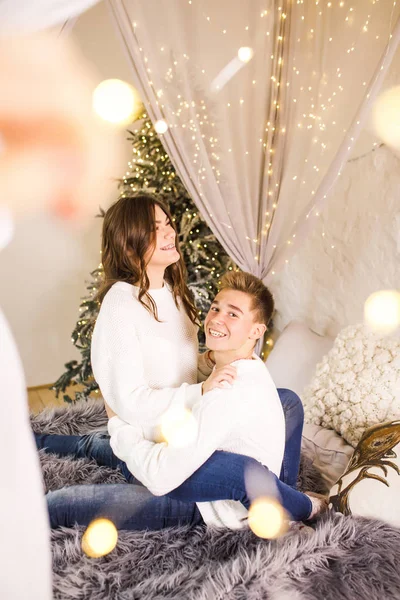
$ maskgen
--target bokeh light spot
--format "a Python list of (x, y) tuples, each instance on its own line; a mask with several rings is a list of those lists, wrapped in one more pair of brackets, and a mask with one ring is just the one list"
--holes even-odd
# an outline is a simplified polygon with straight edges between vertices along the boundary
[(400, 292), (395, 290), (382, 290), (371, 294), (366, 301), (364, 307), (364, 313), (365, 323), (371, 331), (384, 335), (392, 334), (400, 325)]
[(372, 117), (373, 126), (376, 133), (382, 141), (396, 150), (400, 150), (400, 86), (395, 86), (383, 92), (378, 98), (373, 106)]
[(154, 127), (155, 131), (159, 134), (165, 134), (168, 129), (168, 125), (165, 120), (159, 120), (155, 122)]
[(254, 54), (254, 52), (252, 48), (248, 47), (240, 47), (238, 51), (238, 57), (241, 62), (245, 63), (249, 62), (252, 58)]
[(197, 423), (191, 411), (185, 408), (175, 408), (168, 411), (163, 415), (161, 425), (161, 430), (164, 440), (170, 445), (174, 447), (184, 447), (190, 445), (196, 439), (198, 428)]
[(97, 558), (107, 555), (115, 548), (118, 540), (118, 533), (116, 527), (110, 520), (103, 518), (99, 518), (90, 523), (82, 538), (82, 550), (88, 557)]
[(93, 92), (93, 108), (97, 115), (107, 122), (123, 125), (131, 122), (135, 120), (143, 109), (143, 105), (138, 92), (133, 86), (119, 79), (108, 79), (100, 83)]
[(281, 505), (275, 498), (267, 497), (262, 497), (255, 500), (250, 506), (248, 519), (250, 528), (258, 537), (268, 539), (276, 539), (285, 533), (288, 529), (288, 518), (286, 512)]

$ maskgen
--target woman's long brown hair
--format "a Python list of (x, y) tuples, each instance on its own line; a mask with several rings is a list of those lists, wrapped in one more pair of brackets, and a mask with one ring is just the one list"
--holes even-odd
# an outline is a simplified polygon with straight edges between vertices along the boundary
[[(150, 284), (146, 271), (145, 255), (156, 243), (155, 205), (159, 206), (166, 215), (175, 231), (176, 229), (169, 211), (162, 201), (149, 194), (143, 193), (139, 193), (122, 197), (108, 209), (104, 217), (102, 233), (102, 262), (104, 273), (103, 283), (96, 298), (101, 303), (108, 291), (114, 283), (122, 281), (139, 287), (138, 299), (141, 303), (154, 317), (158, 321), (157, 307), (154, 301), (148, 293)], [(195, 324), (199, 323), (197, 311), (186, 283), (186, 269), (178, 243), (177, 248), (180, 256), (179, 260), (166, 268), (164, 278), (171, 287), (176, 306), (182, 303), (191, 321)]]

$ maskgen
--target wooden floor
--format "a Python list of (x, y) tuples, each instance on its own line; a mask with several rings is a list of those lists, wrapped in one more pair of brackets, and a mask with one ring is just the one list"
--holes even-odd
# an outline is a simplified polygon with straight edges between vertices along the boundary
[[(63, 399), (63, 393), (60, 393), (57, 399), (54, 391), (49, 389), (50, 385), (48, 385), (40, 386), (33, 388), (28, 388), (28, 400), (30, 412), (32, 412), (36, 414), (49, 407), (66, 406), (66, 404)], [(65, 391), (73, 398), (75, 391), (79, 391), (80, 386), (73, 386)]]

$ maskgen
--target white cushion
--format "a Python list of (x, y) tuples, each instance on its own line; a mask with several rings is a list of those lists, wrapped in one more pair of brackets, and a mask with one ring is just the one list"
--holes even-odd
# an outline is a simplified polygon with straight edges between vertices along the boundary
[(362, 324), (345, 328), (336, 338), (333, 348), (318, 366), (313, 380), (302, 395), (306, 422), (334, 429), (350, 444), (355, 447), (366, 428), (382, 422), (400, 418), (400, 340), (393, 337), (381, 338), (365, 329)]
[(321, 361), (323, 357), (331, 348), (333, 344), (333, 338), (320, 336), (309, 329), (309, 327), (300, 322), (293, 321), (286, 327), (280, 335), (266, 361), (266, 365), (276, 386), (282, 388), (287, 388), (292, 390), (301, 396), (305, 387), (311, 382), (315, 373), (316, 365)]
[(305, 424), (303, 429), (302, 446), (303, 453), (311, 459), (314, 465), (321, 473), (328, 489), (342, 476), (353, 453), (354, 449), (348, 444), (332, 429), (326, 429), (320, 426), (311, 424)]
[(346, 471), (338, 482), (331, 490), (330, 499), (333, 508), (346, 515), (351, 514), (368, 518), (377, 518), (385, 521), (394, 526), (400, 527), (400, 507), (399, 503), (400, 491), (400, 420), (380, 424), (370, 428), (364, 433), (356, 448)]

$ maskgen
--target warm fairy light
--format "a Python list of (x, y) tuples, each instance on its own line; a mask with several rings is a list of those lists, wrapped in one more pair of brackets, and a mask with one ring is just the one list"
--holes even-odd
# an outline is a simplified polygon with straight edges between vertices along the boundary
[(376, 292), (369, 296), (364, 305), (364, 317), (366, 325), (374, 332), (384, 335), (392, 334), (400, 325), (400, 291), (392, 290), (385, 290)]
[(131, 122), (137, 118), (143, 107), (139, 94), (135, 88), (129, 84), (119, 79), (109, 79), (101, 82), (94, 91), (92, 100), (94, 112), (104, 120), (115, 124), (119, 124), (123, 125)]
[(373, 124), (376, 133), (384, 143), (396, 149), (400, 150), (400, 85), (389, 89), (380, 95), (374, 105), (372, 114)]
[(286, 513), (282, 506), (275, 498), (267, 497), (262, 497), (257, 499), (251, 504), (248, 515), (249, 528), (259, 537), (266, 539), (276, 539), (285, 533), (288, 529), (288, 518)]
[(198, 428), (197, 422), (194, 417), (191, 411), (185, 408), (172, 408), (163, 414), (161, 421), (161, 430), (163, 438), (170, 446), (177, 447), (184, 447), (190, 445), (195, 439), (197, 434)]
[(159, 120), (155, 122), (154, 127), (155, 131), (159, 134), (165, 134), (168, 129), (168, 125), (165, 120)]
[(82, 550), (89, 558), (98, 558), (109, 554), (116, 546), (118, 539), (118, 533), (114, 524), (109, 519), (101, 518), (93, 521), (86, 530), (82, 538)]
[[(280, 192), (278, 180), (280, 175), (276, 157), (280, 152), (280, 138), (285, 134), (294, 135), (281, 126), (286, 113), (281, 96), (282, 88), (291, 86), (291, 99), (296, 106), (295, 119), (296, 130), (295, 136), (306, 141), (309, 136), (309, 130), (313, 129), (313, 143), (317, 152), (309, 152), (310, 163), (307, 168), (314, 175), (324, 170), (326, 165), (320, 158), (318, 151), (325, 150), (321, 154), (328, 157), (331, 146), (329, 140), (330, 130), (336, 130), (340, 136), (343, 124), (338, 115), (337, 101), (341, 92), (348, 91), (340, 85), (348, 74), (346, 70), (336, 65), (333, 73), (322, 73), (317, 65), (305, 72), (306, 60), (302, 68), (295, 51), (293, 58), (293, 63), (286, 73), (283, 69), (283, 52), (288, 36), (287, 28), (290, 21), (290, 15), (284, 12), (284, 7), (279, 7), (279, 26), (276, 31), (264, 32), (269, 38), (265, 53), (273, 62), (268, 76), (272, 81), (271, 112), (266, 135), (259, 140), (259, 149), (267, 155), (266, 167), (268, 171), (268, 188), (265, 194), (265, 205), (274, 210), (278, 207), (276, 202), (271, 206), (272, 199), (278, 201)], [(190, 145), (188, 149), (188, 160), (192, 160), (197, 177), (200, 198), (207, 197), (206, 189), (210, 174), (218, 186), (220, 174), (215, 163), (224, 157), (224, 153), (235, 154), (237, 149), (228, 148), (229, 142), (228, 138), (222, 139), (219, 143), (210, 137), (208, 128), (212, 119), (207, 120), (208, 106), (200, 99), (185, 101), (185, 91), (177, 79), (170, 90), (168, 85), (164, 90), (159, 88), (154, 81), (153, 92), (157, 94), (158, 99), (157, 103), (161, 111), (169, 105), (172, 111), (171, 121), (168, 116), (168, 125), (163, 119), (155, 124), (156, 133), (163, 135), (170, 126), (172, 133), (174, 127), (180, 129), (187, 134)], [(352, 58), (360, 49), (359, 45), (372, 35), (373, 19), (372, 14), (366, 14), (359, 20), (361, 10), (351, 8), (349, 0), (325, 1), (318, 0), (314, 3), (322, 9), (337, 10), (336, 14), (344, 26), (344, 18), (348, 24), (344, 29), (343, 50)], [(208, 79), (209, 71), (204, 69), (207, 65), (199, 63), (195, 65), (204, 76), (204, 97), (208, 101), (209, 88), (215, 93), (221, 93), (226, 83), (242, 70), (245, 74), (247, 64), (258, 50), (249, 37), (243, 37), (238, 43), (251, 43), (253, 47), (240, 47), (236, 54), (238, 44), (234, 46), (230, 62), (223, 67), (214, 80)], [(248, 96), (244, 95), (235, 99), (228, 90), (221, 101), (221, 106), (228, 117), (232, 119), (237, 103), (244, 110), (248, 111)], [(315, 22), (307, 17), (299, 15), (299, 27), (304, 30), (298, 40), (308, 44), (318, 34), (318, 29), (309, 29)], [(287, 175), (298, 187), (308, 185), (317, 189), (315, 183), (298, 167)], [(387, 117), (387, 111), (383, 110), (381, 115), (388, 124), (389, 134), (394, 137), (396, 128), (400, 131), (399, 116), (397, 121)], [(205, 169), (202, 157), (203, 150), (215, 161), (211, 166), (214, 176), (209, 170), (209, 164)], [(258, 233), (267, 236), (271, 223), (261, 223), (262, 230), (251, 232), (251, 239)], [(171, 63), (164, 80), (170, 84), (176, 75)], [(253, 148), (239, 147), (236, 152), (247, 159)], [(217, 28), (217, 35), (225, 40), (227, 31), (222, 23)], [(248, 83), (254, 91), (256, 83), (255, 75), (248, 73)], [(144, 175), (144, 180), (147, 185), (145, 171), (136, 168), (135, 176), (139, 181)], [(352, 34), (351, 29), (362, 32), (362, 42), (356, 41), (357, 36)], [(261, 10), (257, 15), (262, 19), (268, 15), (268, 10)], [(179, 61), (174, 61), (172, 65), (181, 67), (183, 60), (179, 57)], [(193, 242), (194, 247), (203, 248), (196, 238)], [(353, 147), (345, 137), (347, 151)], [(326, 41), (338, 43), (337, 35), (334, 41), (331, 36)], [(286, 240), (289, 247), (295, 244), (294, 240)], [(268, 29), (267, 18), (261, 22)], [(310, 210), (310, 217), (320, 214)], [(297, 0), (297, 4), (304, 5), (304, 0)], [(210, 16), (203, 14), (205, 20), (210, 21)], [(257, 88), (264, 84), (257, 79)], [(231, 225), (223, 223), (226, 228), (232, 229)], [(131, 188), (139, 182), (129, 183)], [(275, 127), (279, 135), (273, 134)], [(309, 192), (314, 197), (316, 191)], [(183, 55), (185, 59), (189, 60), (189, 56)], [(321, 88), (316, 80), (320, 79)], [(161, 47), (162, 53), (167, 48)], [(143, 62), (148, 63), (145, 56)], [(153, 85), (149, 79), (148, 84)], [(149, 157), (143, 156), (141, 160)], [(246, 25), (245, 32), (249, 29)], [(168, 190), (164, 185), (163, 190)]]
[(240, 47), (238, 51), (238, 57), (241, 62), (245, 63), (249, 62), (252, 58), (254, 54), (254, 52), (252, 48), (248, 47)]

